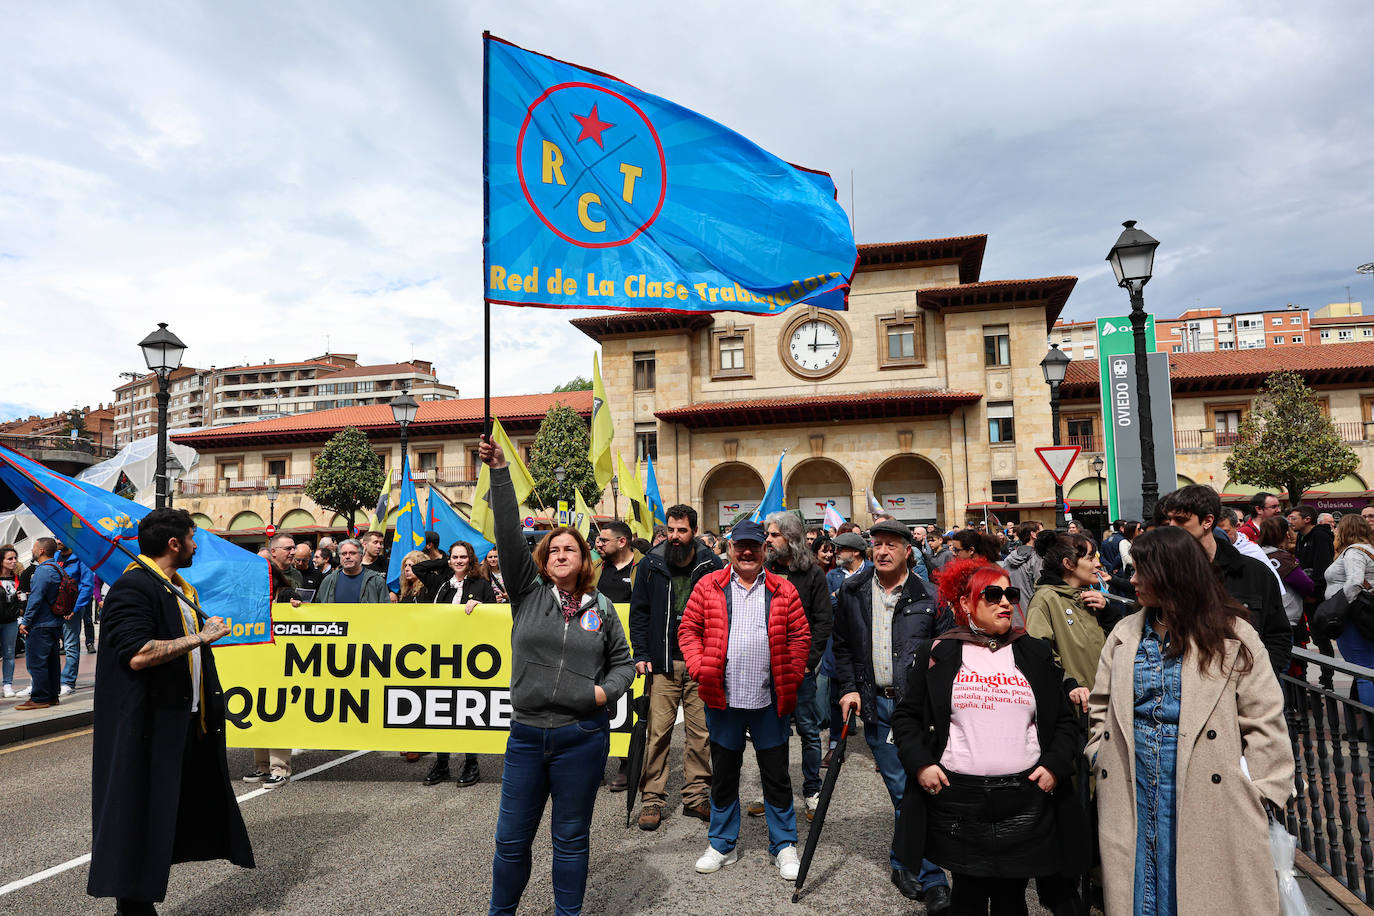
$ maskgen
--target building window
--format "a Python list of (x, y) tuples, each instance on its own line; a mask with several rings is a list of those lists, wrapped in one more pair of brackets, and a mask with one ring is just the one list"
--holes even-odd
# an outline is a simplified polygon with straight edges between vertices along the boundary
[(991, 499), (996, 502), (1015, 503), (1019, 501), (1018, 481), (1014, 479), (1006, 480), (999, 480), (993, 479), (991, 483)]
[(1329, 340), (1330, 336), (1330, 331), (1326, 330), (1321, 330), (1319, 336), (1320, 340), (1324, 341)]
[(877, 317), (878, 365), (880, 369), (918, 367), (926, 365), (925, 335), (923, 318), (919, 313), (911, 314), (901, 307), (892, 312)]
[(287, 476), (288, 459), (268, 459), (266, 464), (268, 478), (275, 477), (279, 478)]
[(1374, 329), (1366, 327), (1361, 329), (1362, 337), (1374, 337)]
[(1085, 346), (1083, 350), (1083, 358), (1090, 359), (1095, 358), (1095, 347), (1091, 346)]
[(1285, 338), (1282, 336), (1273, 336), (1273, 343), (1277, 345), (1281, 345), (1285, 343)]
[(422, 471), (435, 470), (439, 465), (437, 451), (426, 451), (417, 453), (418, 469)]
[(1066, 419), (1066, 428), (1067, 438), (1065, 444), (1078, 447), (1085, 451), (1096, 451), (1100, 450), (1094, 435), (1095, 419), (1091, 417), (1072, 417)]
[(1244, 405), (1228, 405), (1219, 407), (1212, 407), (1208, 409), (1212, 417), (1212, 427), (1215, 433), (1216, 445), (1222, 447), (1233, 446), (1237, 439), (1239, 427), (1244, 417), (1246, 409)]
[(636, 424), (635, 441), (635, 461), (641, 461), (647, 458), (657, 460), (658, 456), (657, 447), (657, 432), (656, 423)]
[(1282, 325), (1283, 321), (1282, 317), (1274, 317), (1270, 320), (1272, 325)]
[(1290, 319), (1290, 324), (1293, 325), (1301, 326), (1303, 322), (1301, 316), (1292, 316)]
[(1291, 339), (1291, 343), (1298, 344), (1302, 344), (1304, 341), (1304, 337), (1301, 335), (1294, 335)]
[[(734, 321), (727, 321), (718, 329), (712, 331), (710, 336), (712, 375), (712, 379), (750, 378), (754, 373), (752, 328), (735, 326)], [(636, 388), (638, 388), (638, 364), (636, 360)]]
[(989, 430), (989, 443), (1006, 443), (1015, 442), (1014, 429), (1013, 406), (1012, 402), (990, 402), (988, 406)]
[(482, 465), (479, 455), (478, 449), (474, 448), (469, 450), (469, 470), (468, 475), (469, 479), (475, 481), (479, 476)]
[(634, 368), (633, 375), (634, 390), (639, 391), (654, 390), (656, 380), (656, 363), (654, 351), (634, 352), (633, 359)]
[(1180, 353), (1184, 352), (1184, 347), (1181, 345), (1176, 345), (1172, 347), (1172, 353)]
[(985, 366), (1007, 366), (1011, 365), (1010, 352), (1009, 327), (1005, 326), (989, 326), (984, 328)]
[(1338, 340), (1343, 341), (1353, 340), (1353, 330), (1349, 329), (1338, 330)]

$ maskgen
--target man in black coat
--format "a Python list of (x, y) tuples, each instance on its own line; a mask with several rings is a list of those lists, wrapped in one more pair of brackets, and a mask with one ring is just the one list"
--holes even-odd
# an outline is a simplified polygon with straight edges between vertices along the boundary
[(1250, 622), (1265, 645), (1273, 670), (1278, 674), (1286, 671), (1291, 658), (1292, 634), (1273, 570), (1254, 558), (1242, 555), (1225, 536), (1215, 537), (1214, 525), (1222, 510), (1218, 493), (1207, 485), (1188, 485), (1165, 495), (1158, 505), (1168, 524), (1183, 528), (1196, 538), (1220, 574), (1228, 595), (1245, 606), (1250, 613)]
[[(873, 568), (855, 574), (839, 587), (834, 618), (833, 647), (842, 714), (847, 721), (852, 709), (864, 719), (864, 734), (890, 795), (894, 810), (894, 842), (890, 851), (891, 881), (907, 899), (925, 899), (928, 914), (947, 912), (950, 898), (948, 880), (942, 870), (930, 862), (922, 862), (915, 876), (897, 856), (896, 816), (901, 810), (907, 775), (890, 738), (893, 711), (906, 690), (906, 675), (919, 649), (936, 635), (935, 596), (920, 577), (909, 570), (908, 561), (914, 547), (911, 532), (900, 521), (878, 521), (870, 530)], [(881, 669), (875, 662), (874, 641), (885, 647)]]
[[(1308, 621), (1325, 596), (1325, 574), (1334, 561), (1334, 535), (1330, 527), (1317, 523), (1318, 513), (1310, 506), (1300, 505), (1289, 511), (1287, 516), (1291, 526), (1298, 534), (1295, 555), (1299, 566), (1307, 572), (1315, 586), (1312, 596), (1303, 599)], [(1312, 638), (1321, 653), (1334, 658), (1334, 649), (1331, 639), (1321, 634), (1311, 633)], [(1334, 690), (1332, 669), (1321, 667), (1319, 677), (1320, 684), (1329, 690)]]
[(638, 823), (642, 830), (655, 831), (660, 825), (666, 803), (669, 754), (678, 708), (682, 708), (684, 721), (683, 784), (683, 814), (709, 822), (710, 812), (711, 759), (704, 703), (698, 695), (696, 682), (688, 675), (678, 641), (678, 628), (688, 599), (700, 578), (723, 567), (723, 562), (696, 537), (698, 518), (695, 508), (682, 504), (667, 508), (667, 538), (643, 556), (637, 567), (631, 593), (629, 619), (631, 644), (638, 673), (649, 679), (650, 711), (640, 789), (643, 805)]
[[(798, 687), (796, 709), (792, 720), (802, 746), (803, 793), (808, 820), (812, 819), (819, 800), (822, 754), (820, 734), (822, 723), (828, 719), (829, 690), (823, 698), (817, 692), (817, 671), (829, 643), (833, 624), (833, 612), (825, 574), (804, 538), (805, 530), (801, 519), (791, 511), (769, 514), (766, 520), (767, 543), (765, 550), (766, 569), (786, 579), (797, 589), (811, 631), (811, 647), (802, 683)], [(757, 803), (750, 806), (749, 813), (756, 816), (764, 815), (764, 805)]]
[(223, 859), (245, 868), (255, 867), (251, 846), (228, 775), (225, 748), (223, 695), (209, 645), (230, 632), (221, 616), (211, 617), (197, 630), (195, 613), (174, 594), (174, 589), (195, 602), (197, 593), (177, 572), (193, 564), (195, 524), (184, 509), (157, 509), (140, 521), (138, 537), (142, 563), (131, 563), (108, 592), (102, 618), (95, 691), (92, 802), (93, 841), (87, 892), (93, 897), (117, 897), (119, 914), (155, 914), (154, 903), (165, 897), (171, 863)]

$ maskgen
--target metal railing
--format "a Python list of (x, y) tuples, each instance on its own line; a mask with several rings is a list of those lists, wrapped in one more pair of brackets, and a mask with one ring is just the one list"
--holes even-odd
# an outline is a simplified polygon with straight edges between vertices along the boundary
[(1176, 450), (1195, 449), (1203, 448), (1202, 430), (1195, 430), (1177, 429), (1174, 434)]
[[(1374, 899), (1374, 858), (1369, 817), (1371, 798), (1369, 747), (1374, 746), (1374, 708), (1350, 697), (1352, 689), (1330, 689), (1284, 673), (1280, 679), (1285, 698), (1285, 712), (1295, 764), (1296, 795), (1287, 806), (1287, 829), (1297, 837), (1300, 851), (1367, 904)], [(1335, 687), (1344, 688), (1344, 680), (1374, 682), (1374, 670), (1294, 647), (1293, 659), (1323, 669), (1323, 680), (1328, 672), (1342, 682)]]
[[(460, 485), (475, 486), (477, 478), (477, 469), (466, 465), (461, 466), (447, 466), (424, 469), (412, 467), (412, 477), (417, 482), (433, 482), (451, 485)], [(401, 481), (401, 472), (399, 468), (393, 468), (390, 472), (392, 484), (399, 485)]]
[(1084, 452), (1100, 452), (1103, 450), (1101, 437), (1094, 434), (1088, 435), (1067, 435), (1064, 440), (1065, 444), (1069, 446), (1075, 446), (1079, 448)]
[(60, 451), (75, 452), (92, 456), (102, 459), (113, 457), (119, 450), (115, 448), (96, 444), (88, 439), (54, 435), (33, 436), (15, 435), (0, 435), (0, 443), (19, 452), (26, 454), (30, 451)]

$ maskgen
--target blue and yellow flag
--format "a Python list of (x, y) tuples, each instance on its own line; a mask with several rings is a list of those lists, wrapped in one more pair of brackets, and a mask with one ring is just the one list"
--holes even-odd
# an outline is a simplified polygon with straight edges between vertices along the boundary
[(782, 471), (786, 450), (781, 454), (773, 475), (766, 489), (763, 497), (759, 505), (751, 515), (749, 520), (762, 523), (770, 514), (781, 511), (785, 508), (784, 484)]
[(425, 516), (420, 507), (410, 469), (407, 455), (403, 459), (400, 501), (395, 522), (395, 531), (388, 565), (387, 584), (390, 591), (399, 592), (403, 561), (406, 554), (424, 548)]
[(478, 561), (483, 560), (494, 545), (479, 531), (466, 521), (438, 490), (432, 482), (428, 494), (426, 514), (428, 529), (437, 532), (440, 537), (441, 549), (448, 551), (456, 541), (465, 541), (472, 545)]
[(834, 183), (828, 175), (793, 166), (711, 119), (604, 74), (525, 50), (485, 34), (484, 136), (486, 300), (507, 305), (641, 310), (720, 311), (779, 314), (796, 302), (844, 309), (858, 253), (848, 219), (836, 200)]
[[(0, 479), (90, 569), (106, 583), (116, 582), (138, 552), (137, 524), (151, 509), (85, 482), (63, 476), (8, 448), (0, 447)], [(207, 531), (196, 530), (197, 551), (190, 566), (179, 573), (199, 594), (200, 609), (208, 616), (221, 616), (231, 626), (231, 633), (218, 644), (250, 644), (272, 642), (270, 577), (266, 560)]]
[(647, 466), (644, 486), (646, 502), (653, 521), (655, 525), (666, 524), (666, 514), (651, 457), (646, 456)]

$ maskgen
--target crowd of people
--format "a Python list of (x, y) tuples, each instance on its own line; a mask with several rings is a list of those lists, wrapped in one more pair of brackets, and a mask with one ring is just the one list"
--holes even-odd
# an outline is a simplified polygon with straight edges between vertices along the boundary
[[(491, 471), (496, 546), (483, 557), (466, 541), (442, 546), (435, 535), (403, 559), (398, 591), (387, 591), (385, 543), (379, 534), (309, 545), (280, 534), (265, 547), (276, 601), (435, 603), (469, 615), (478, 604), (508, 603), (512, 614), (511, 729), (503, 763), (489, 912), (514, 913), (530, 876), (531, 850), (545, 805), (552, 804), (553, 891), (558, 912), (579, 913), (586, 886), (591, 815), (609, 755), (609, 709), (643, 674), (649, 701), (638, 827), (651, 832), (676, 813), (705, 823), (704, 847), (693, 867), (707, 876), (737, 861), (742, 814), (765, 818), (769, 856), (784, 881), (798, 876), (798, 815), (812, 819), (844, 723), (858, 722), (894, 809), (888, 862), (895, 891), (933, 913), (1025, 913), (1028, 882), (1051, 913), (1174, 913), (1182, 900), (1211, 899), (1218, 912), (1274, 912), (1278, 904), (1266, 836), (1293, 793), (1293, 763), (1277, 673), (1292, 671), (1290, 648), (1320, 638), (1312, 616), (1325, 597), (1368, 589), (1374, 546), (1370, 518), (1348, 513), (1333, 527), (1304, 505), (1282, 515), (1277, 498), (1260, 493), (1243, 519), (1206, 487), (1189, 485), (1164, 496), (1151, 522), (1116, 521), (1101, 541), (1075, 523), (1060, 532), (1032, 523), (939, 531), (881, 516), (869, 527), (807, 528), (794, 512), (738, 523), (724, 535), (699, 530), (695, 508), (673, 505), (652, 541), (637, 541), (623, 522), (607, 522), (591, 546), (574, 528), (556, 528), (530, 549), (500, 448), (484, 443), (479, 453)], [(190, 517), (159, 509), (145, 551), (162, 579), (135, 564), (110, 591), (122, 613), (103, 612), (97, 690), (132, 691), (150, 673), (195, 685), (189, 726), (174, 729), (183, 768), (213, 769), (223, 753), (222, 713), (209, 645), (221, 636), (214, 621), (201, 625), (173, 600), (194, 550)], [(15, 639), (23, 633), (32, 682), (29, 709), (57, 703), (67, 688), (61, 658), (102, 589), (59, 541), (41, 538), (26, 569), (12, 546), (0, 547), (0, 626), (6, 695), (10, 696)], [(91, 892), (119, 896), (123, 913), (162, 898), (166, 877), (129, 884), (106, 862), (92, 869)], [(121, 849), (108, 810), (135, 775), (122, 771), (96, 788), (97, 851)], [(291, 749), (261, 749), (244, 779), (270, 789), (290, 782)], [(215, 804), (227, 832), (214, 854), (251, 865), (240, 822)], [(680, 806), (668, 803), (670, 747), (679, 713), (684, 722)], [(1349, 626), (1337, 638), (1343, 657), (1374, 663), (1374, 642)], [(434, 786), (452, 779), (449, 754), (438, 754), (421, 782)], [(758, 795), (740, 784), (744, 753), (751, 745), (759, 773)], [(481, 779), (479, 757), (467, 754), (455, 783), (468, 787)], [(800, 799), (789, 777), (793, 733), (800, 756)], [(138, 627), (129, 622), (129, 601), (154, 606)], [(622, 762), (605, 787), (627, 790), (629, 774)], [(1081, 878), (1092, 873), (1099, 902), (1080, 897)], [(184, 843), (181, 816), (156, 828)], [(627, 634), (613, 605), (629, 605)], [(204, 729), (207, 706), (220, 731)]]

